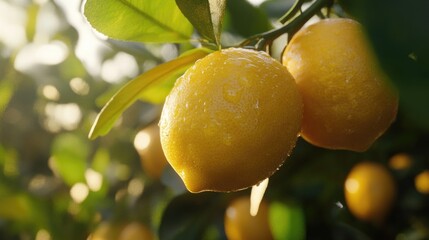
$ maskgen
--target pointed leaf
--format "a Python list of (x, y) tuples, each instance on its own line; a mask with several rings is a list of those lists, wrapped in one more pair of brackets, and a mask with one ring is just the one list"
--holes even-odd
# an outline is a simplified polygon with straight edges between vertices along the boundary
[(99, 136), (107, 134), (120, 115), (132, 104), (141, 97), (142, 94), (145, 89), (153, 84), (161, 82), (173, 75), (175, 75), (179, 72), (184, 72), (188, 68), (193, 65), (195, 61), (207, 55), (210, 51), (210, 50), (199, 48), (201, 49), (196, 49), (184, 54), (176, 59), (166, 63), (164, 63), (146, 72), (129, 82), (116, 93), (103, 108), (97, 117), (89, 133), (89, 138), (94, 139)]
[(171, 74), (171, 76), (162, 81), (161, 81), (146, 88), (142, 93), (140, 97), (140, 100), (155, 104), (162, 104), (174, 85), (175, 82), (183, 73), (184, 72), (179, 70), (176, 74)]
[(181, 42), (189, 40), (192, 34), (193, 30), (192, 26), (179, 9), (173, 0), (157, 0), (143, 1), (121, 0), (87, 0), (84, 7), (84, 14), (89, 22), (95, 29), (111, 38), (115, 39), (132, 41), (153, 42)]
[(175, 0), (180, 9), (202, 36), (212, 42), (214, 42), (218, 45), (220, 45), (220, 38), (222, 26), (222, 22), (225, 10), (225, 0)]

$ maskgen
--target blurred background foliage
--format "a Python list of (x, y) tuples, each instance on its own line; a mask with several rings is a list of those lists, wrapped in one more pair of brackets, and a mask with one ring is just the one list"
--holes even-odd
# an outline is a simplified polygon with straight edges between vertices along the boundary
[[(170, 60), (194, 46), (189, 44), (145, 44), (107, 39), (93, 31), (81, 14), (81, 0), (0, 0), (0, 239), (65, 239), (85, 239), (106, 224), (110, 225), (109, 239), (117, 239), (119, 233), (129, 222), (141, 223), (159, 239), (226, 239), (223, 223), (226, 208), (233, 199), (249, 194), (249, 190), (232, 193), (187, 193), (182, 183), (168, 164), (159, 178), (152, 175), (143, 167), (137, 139), (138, 132), (158, 120), (163, 98), (172, 85), (173, 81), (154, 86), (143, 99), (126, 111), (109, 134), (94, 141), (88, 140), (87, 135), (97, 113), (108, 100), (125, 82), (163, 62)], [(299, 220), (271, 223), (274, 233), (297, 226), (304, 231), (292, 236), (304, 236), (308, 239), (429, 239), (429, 195), (416, 187), (415, 177), (429, 168), (429, 53), (428, 2), (423, 0), (398, 1), (343, 0), (333, 6), (338, 14), (357, 18), (365, 27), (383, 66), (394, 81), (401, 95), (400, 109), (396, 122), (366, 153), (325, 150), (313, 147), (300, 139), (293, 154), (271, 179), (264, 199), (272, 203), (270, 211), (284, 217), (297, 211), (301, 213)], [(350, 169), (361, 160), (369, 160), (381, 163), (389, 169), (395, 179), (397, 191), (392, 210), (381, 225), (374, 225), (355, 218), (346, 207), (344, 196), (344, 183)], [(289, 0), (269, 0), (250, 3), (244, 0), (230, 0), (227, 5), (222, 42), (225, 46), (237, 44), (246, 37), (268, 30), (277, 24), (275, 20), (284, 14), (294, 2)], [(408, 160), (392, 161), (397, 153), (405, 153)], [(290, 202), (295, 202), (294, 211), (288, 207)]]

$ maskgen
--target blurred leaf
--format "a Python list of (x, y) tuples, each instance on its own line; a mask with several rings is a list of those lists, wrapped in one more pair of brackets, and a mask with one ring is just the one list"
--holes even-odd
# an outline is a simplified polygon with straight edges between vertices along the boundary
[(175, 76), (180, 73), (186, 71), (189, 67), (193, 65), (195, 61), (205, 56), (210, 52), (207, 49), (199, 48), (186, 53), (171, 61), (160, 65), (142, 74), (129, 82), (116, 93), (103, 108), (97, 117), (89, 133), (89, 138), (94, 139), (99, 136), (107, 134), (119, 116), (132, 104), (139, 99), (146, 88), (154, 84), (170, 79), (171, 76)]
[(268, 17), (261, 9), (257, 8), (252, 5), (246, 0), (236, 0), (232, 1), (227, 1), (227, 10), (229, 14), (229, 20), (235, 32), (236, 32), (244, 37), (247, 37), (270, 30), (272, 26)]
[(14, 92), (14, 87), (15, 89), (14, 82), (14, 78), (15, 74), (14, 70), (10, 70), (8, 74), (0, 80), (0, 118), (3, 113), (9, 102)]
[(273, 235), (276, 240), (286, 240), (291, 239), (298, 240), (305, 239), (305, 216), (302, 208), (297, 204), (289, 202), (288, 203), (278, 202), (273, 202), (270, 204), (269, 215), (269, 219), (270, 225)]
[(168, 205), (164, 212), (159, 229), (159, 238), (163, 240), (171, 240), (194, 239), (202, 239), (202, 236), (209, 224), (210, 217), (214, 210), (219, 211), (214, 208), (213, 204), (219, 199), (215, 197), (220, 195), (217, 193), (207, 193), (193, 194), (187, 193), (174, 198)]
[(106, 172), (107, 168), (108, 169), (110, 161), (110, 155), (108, 149), (104, 148), (99, 148), (96, 152), (93, 158), (92, 167), (95, 171), (102, 173)]
[(31, 201), (26, 195), (22, 194), (12, 194), (10, 193), (6, 195), (0, 194), (0, 218), (19, 221), (23, 221), (31, 219), (32, 211), (33, 206), (31, 205)]
[(30, 42), (33, 41), (34, 36), (36, 32), (37, 19), (40, 7), (40, 5), (38, 4), (32, 3), (27, 9), (27, 21), (26, 32), (27, 38)]
[[(371, 239), (358, 229), (343, 222), (338, 222), (334, 224), (336, 239), (344, 239), (363, 240), (369, 240)], [(409, 239), (407, 238), (406, 238), (404, 239)]]
[(87, 0), (84, 7), (84, 14), (91, 25), (98, 31), (114, 39), (131, 41), (154, 42), (160, 43), (163, 42), (182, 42), (190, 39), (193, 30), (192, 26), (181, 12), (173, 0), (160, 0), (142, 1), (120, 0)]
[(86, 159), (88, 154), (88, 144), (87, 140), (82, 138), (75, 134), (69, 133), (65, 133), (57, 136), (54, 140), (51, 151), (54, 168), (57, 174), (70, 186), (78, 182), (85, 182)]
[(220, 44), (220, 38), (222, 26), (222, 22), (224, 14), (225, 8), (225, 0), (191, 0), (193, 1), (185, 0), (176, 0), (177, 5), (184, 14), (203, 37), (215, 43), (219, 46)]

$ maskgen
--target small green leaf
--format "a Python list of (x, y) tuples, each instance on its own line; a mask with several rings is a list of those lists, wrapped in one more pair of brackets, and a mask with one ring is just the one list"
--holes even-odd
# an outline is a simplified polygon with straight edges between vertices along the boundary
[(78, 182), (84, 182), (85, 178), (84, 176), (86, 168), (86, 159), (89, 151), (88, 144), (86, 140), (82, 138), (77, 136), (76, 134), (66, 133), (56, 137), (52, 145), (51, 155), (52, 154), (53, 167), (57, 174), (70, 186)]
[(95, 29), (111, 38), (121, 40), (149, 42), (182, 42), (190, 39), (193, 31), (192, 26), (179, 9), (173, 0), (157, 0), (143, 1), (121, 0), (87, 0), (84, 7), (84, 14), (89, 22)]
[(211, 51), (207, 49), (200, 48), (189, 51), (176, 59), (166, 63), (164, 63), (142, 74), (129, 82), (116, 93), (103, 108), (97, 117), (90, 131), (89, 136), (90, 139), (94, 139), (99, 136), (104, 135), (110, 130), (120, 115), (132, 104), (139, 99), (147, 88), (153, 84), (162, 82), (167, 79), (181, 72), (183, 73), (187, 69), (194, 64), (194, 62), (210, 53)]
[(176, 0), (177, 5), (183, 13), (189, 20), (202, 36), (212, 42), (214, 42), (218, 45), (220, 45), (220, 38), (222, 26), (222, 22), (225, 10), (226, 0), (191, 0), (193, 1), (185, 0)]
[(26, 34), (29, 41), (32, 41), (36, 32), (37, 19), (40, 7), (40, 5), (38, 4), (31, 4), (27, 9), (27, 17)]
[(302, 208), (298, 205), (294, 203), (273, 202), (270, 204), (269, 215), (269, 219), (270, 225), (274, 238), (280, 240), (286, 239), (291, 239), (298, 240), (305, 239), (305, 219), (304, 214)]
[(15, 70), (9, 70), (9, 71), (6, 76), (1, 79), (0, 84), (0, 118), (4, 111), (13, 95), (15, 87), (15, 82), (16, 74)]

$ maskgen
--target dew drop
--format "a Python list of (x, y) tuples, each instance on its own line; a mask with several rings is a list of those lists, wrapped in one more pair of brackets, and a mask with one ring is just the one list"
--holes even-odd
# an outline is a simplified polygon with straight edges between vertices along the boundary
[(259, 109), (259, 100), (257, 100), (254, 106), (255, 109)]
[(230, 146), (232, 143), (232, 136), (229, 134), (225, 134), (223, 138), (223, 140), (224, 144)]
[(242, 94), (242, 90), (240, 87), (234, 86), (230, 84), (225, 84), (223, 88), (223, 96), (225, 100), (231, 103), (237, 103), (240, 99)]

